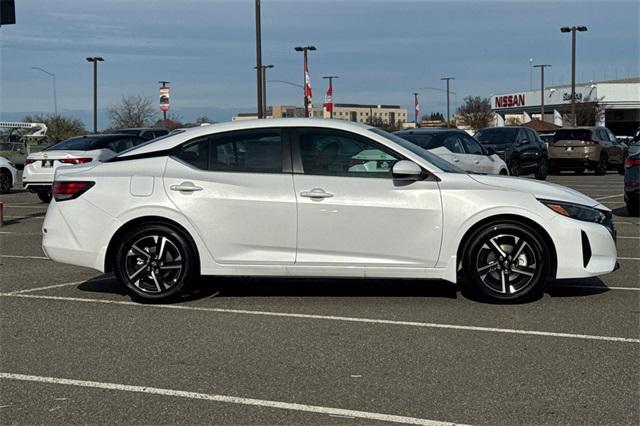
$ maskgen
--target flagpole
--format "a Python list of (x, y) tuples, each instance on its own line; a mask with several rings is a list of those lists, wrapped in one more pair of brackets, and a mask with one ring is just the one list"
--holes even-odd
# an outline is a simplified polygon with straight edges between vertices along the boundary
[(418, 97), (419, 93), (418, 92), (414, 92), (414, 121), (417, 128), (418, 126), (418, 122), (419, 106)]
[(294, 48), (295, 51), (303, 52), (304, 58), (304, 103), (305, 117), (310, 117), (309, 111), (311, 99), (311, 88), (310, 79), (308, 71), (308, 56), (307, 54), (308, 50), (315, 51), (317, 47), (313, 46), (299, 46)]
[(333, 94), (333, 89), (332, 82), (334, 78), (339, 78), (339, 76), (324, 76), (321, 78), (330, 80), (329, 81), (329, 88), (327, 92), (327, 95), (331, 97), (327, 99), (331, 100), (325, 104), (330, 104), (330, 110), (329, 108), (330, 115), (330, 119), (333, 119), (333, 111), (334, 107)]

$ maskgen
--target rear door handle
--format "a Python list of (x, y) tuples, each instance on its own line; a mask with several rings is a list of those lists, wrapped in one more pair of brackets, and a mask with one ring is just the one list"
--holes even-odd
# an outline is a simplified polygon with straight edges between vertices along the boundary
[(204, 188), (195, 185), (191, 182), (182, 182), (181, 184), (177, 185), (172, 185), (171, 184), (170, 189), (174, 191), (187, 192), (191, 192), (200, 191)]
[(454, 156), (453, 158), (452, 156), (452, 160), (455, 162), (459, 162), (459, 158)]
[(328, 198), (333, 197), (333, 194), (326, 192), (321, 188), (313, 188), (312, 190), (308, 191), (304, 191), (300, 193), (300, 196), (304, 197), (315, 198)]

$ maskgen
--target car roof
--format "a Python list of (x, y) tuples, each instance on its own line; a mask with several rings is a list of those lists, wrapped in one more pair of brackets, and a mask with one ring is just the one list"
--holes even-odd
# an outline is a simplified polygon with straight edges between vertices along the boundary
[(488, 127), (477, 130), (479, 131), (490, 130), (509, 129), (527, 129), (526, 127), (518, 126), (501, 126), (499, 127)]
[(467, 133), (460, 129), (442, 128), (418, 128), (414, 129), (408, 129), (400, 130), (393, 133), (397, 134), (421, 134), (444, 133)]
[(370, 129), (373, 127), (364, 124), (342, 120), (315, 118), (281, 118), (277, 119), (267, 119), (245, 120), (229, 122), (217, 123), (206, 126), (201, 126), (185, 129), (174, 134), (162, 137), (123, 153), (122, 157), (147, 153), (170, 149), (186, 141), (202, 136), (212, 135), (218, 133), (243, 130), (264, 129), (279, 127), (318, 127), (328, 129), (342, 130), (349, 131)]
[(116, 130), (116, 132), (123, 131), (149, 131), (149, 130), (153, 131), (157, 130), (164, 131), (168, 131), (168, 129), (164, 128), (153, 128), (145, 127), (141, 127), (139, 128), (121, 128)]

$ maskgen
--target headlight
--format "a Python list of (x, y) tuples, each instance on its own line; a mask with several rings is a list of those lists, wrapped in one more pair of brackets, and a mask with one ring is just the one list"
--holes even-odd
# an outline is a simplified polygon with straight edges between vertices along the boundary
[(564, 216), (583, 221), (604, 224), (606, 223), (610, 215), (603, 211), (593, 208), (581, 205), (567, 203), (550, 200), (542, 200), (538, 200), (555, 212)]

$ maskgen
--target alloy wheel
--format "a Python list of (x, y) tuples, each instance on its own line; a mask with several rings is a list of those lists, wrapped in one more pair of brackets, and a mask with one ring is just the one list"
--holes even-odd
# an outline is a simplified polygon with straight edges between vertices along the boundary
[(162, 235), (153, 234), (143, 236), (135, 241), (128, 249), (125, 259), (125, 271), (129, 282), (143, 292), (157, 294), (167, 292), (179, 281), (185, 267), (183, 254), (176, 244), (169, 238)]
[(490, 237), (483, 245), (478, 252), (476, 260), (476, 269), (482, 283), (493, 292), (505, 295), (513, 295), (527, 288), (535, 277), (539, 262), (531, 245), (523, 237), (506, 233)]

